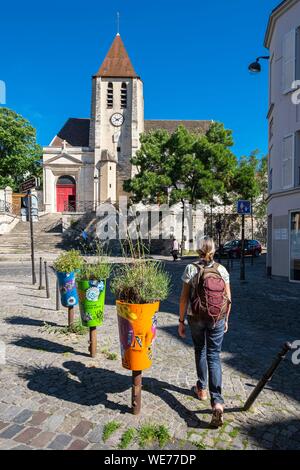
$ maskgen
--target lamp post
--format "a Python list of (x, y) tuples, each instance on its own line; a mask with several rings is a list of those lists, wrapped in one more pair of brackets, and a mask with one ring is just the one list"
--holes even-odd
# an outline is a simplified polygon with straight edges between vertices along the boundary
[(261, 66), (260, 61), (261, 59), (265, 60), (269, 60), (270, 58), (270, 56), (261, 56), (255, 59), (257, 60), (249, 65), (248, 70), (252, 73), (260, 73), (261, 71)]

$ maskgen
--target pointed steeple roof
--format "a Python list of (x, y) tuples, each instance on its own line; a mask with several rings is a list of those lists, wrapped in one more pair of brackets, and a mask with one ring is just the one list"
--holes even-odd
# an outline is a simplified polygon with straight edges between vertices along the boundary
[(102, 77), (138, 77), (133, 67), (123, 42), (119, 34), (117, 34), (100, 68), (95, 76)]

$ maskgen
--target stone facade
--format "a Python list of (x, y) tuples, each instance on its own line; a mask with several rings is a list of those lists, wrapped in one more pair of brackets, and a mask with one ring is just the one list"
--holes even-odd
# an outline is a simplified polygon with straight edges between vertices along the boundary
[[(299, 89), (295, 91), (300, 86), (293, 83), (300, 78), (300, 62), (299, 58), (300, 36), (300, 0), (285, 0), (271, 13), (265, 40), (265, 46), (270, 50), (269, 109), (268, 115), (269, 123), (269, 188), (268, 211), (268, 271), (274, 276), (282, 277), (296, 282), (300, 282), (300, 112)], [(296, 101), (293, 99), (296, 92)]]
[[(131, 165), (130, 160), (140, 146), (140, 134), (154, 129), (163, 128), (172, 132), (181, 124), (194, 131), (205, 133), (211, 125), (211, 121), (162, 121), (158, 120), (144, 121), (144, 112), (143, 82), (134, 70), (119, 33), (115, 38), (111, 47), (98, 72), (92, 77), (91, 119), (82, 119), (70, 118), (52, 141), (48, 147), (44, 147), (43, 164), (44, 168), (44, 206), (45, 212), (61, 212), (62, 205), (58, 202), (57, 184), (60, 184), (59, 178), (63, 176), (73, 177), (76, 195), (71, 207), (67, 200), (68, 195), (66, 190), (66, 204), (63, 205), (66, 212), (70, 209), (74, 212), (84, 212), (97, 207), (100, 203), (109, 202), (114, 204), (119, 201), (120, 196), (124, 196), (123, 181), (133, 176), (137, 170)], [(63, 185), (60, 185), (62, 191), (59, 197), (63, 197)]]
[[(117, 35), (99, 70), (92, 78), (91, 118), (87, 119), (70, 118), (48, 146), (44, 148), (43, 162), (44, 172), (44, 208), (46, 213), (61, 212), (70, 212), (82, 213), (93, 211), (103, 203), (117, 204), (121, 196), (126, 196), (123, 187), (123, 182), (136, 174), (137, 170), (130, 161), (140, 146), (140, 134), (161, 128), (173, 133), (179, 125), (184, 125), (193, 132), (206, 133), (212, 121), (144, 120), (144, 107), (143, 82), (135, 72), (120, 36)], [(181, 205), (173, 207), (174, 220), (170, 234), (181, 240)], [(67, 177), (73, 181), (73, 186), (60, 184)], [(186, 249), (189, 242), (195, 236), (191, 234), (186, 241)], [(205, 225), (203, 219), (198, 227)]]

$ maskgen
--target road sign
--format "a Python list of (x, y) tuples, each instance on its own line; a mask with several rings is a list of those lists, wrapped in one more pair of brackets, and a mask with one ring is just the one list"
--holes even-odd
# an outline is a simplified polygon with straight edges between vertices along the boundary
[(31, 189), (36, 187), (37, 185), (37, 181), (36, 177), (32, 177), (24, 181), (20, 186), (20, 190), (21, 192), (25, 192)]
[(237, 204), (237, 213), (241, 215), (251, 215), (251, 201), (239, 200)]

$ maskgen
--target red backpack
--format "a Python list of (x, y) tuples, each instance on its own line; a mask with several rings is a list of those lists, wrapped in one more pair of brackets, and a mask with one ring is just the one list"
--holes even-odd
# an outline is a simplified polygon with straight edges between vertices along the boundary
[(198, 272), (194, 296), (191, 302), (191, 306), (193, 315), (197, 316), (203, 320), (213, 320), (214, 325), (220, 320), (226, 317), (230, 303), (226, 291), (225, 283), (218, 269), (219, 264), (215, 263), (211, 267), (207, 267), (198, 264), (194, 264), (197, 268)]

